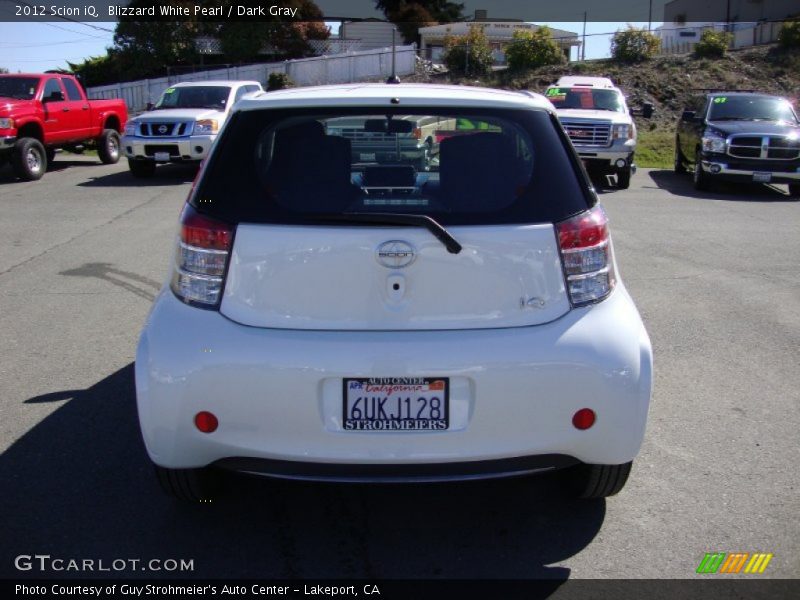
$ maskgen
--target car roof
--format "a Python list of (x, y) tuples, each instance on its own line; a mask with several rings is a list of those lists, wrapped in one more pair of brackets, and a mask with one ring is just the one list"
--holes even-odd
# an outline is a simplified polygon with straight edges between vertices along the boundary
[(182, 87), (216, 86), (226, 86), (228, 87), (244, 85), (262, 85), (256, 81), (225, 80), (204, 80), (202, 81), (193, 81), (177, 83), (169, 86), (173, 88)]
[(353, 106), (378, 107), (383, 105), (418, 107), (431, 106), (490, 108), (537, 108), (554, 113), (554, 109), (544, 96), (537, 94), (524, 94), (514, 91), (465, 86), (433, 84), (341, 84), (324, 86), (293, 88), (283, 90), (250, 94), (237, 104), (237, 110), (242, 111), (284, 107)]
[(581, 76), (561, 76), (555, 84), (554, 84), (549, 87), (586, 87), (594, 89), (616, 89), (616, 87), (610, 79), (605, 77)]
[(706, 96), (713, 97), (719, 97), (723, 96), (728, 97), (734, 97), (738, 96), (749, 97), (781, 98), (783, 97), (772, 94), (758, 92), (736, 91), (727, 92), (725, 91), (706, 92)]

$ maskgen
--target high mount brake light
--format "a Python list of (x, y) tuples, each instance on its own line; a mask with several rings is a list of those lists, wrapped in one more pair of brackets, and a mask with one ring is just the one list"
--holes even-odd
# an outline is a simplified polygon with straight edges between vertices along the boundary
[(582, 306), (603, 300), (611, 293), (616, 282), (607, 216), (599, 204), (589, 210), (556, 224), (556, 229), (568, 293), (573, 306)]
[(207, 308), (217, 308), (220, 303), (226, 269), (233, 241), (234, 226), (205, 216), (199, 213), (190, 205), (186, 204), (180, 217), (180, 237), (176, 254), (176, 262), (171, 284), (171, 288), (177, 297), (187, 303)]

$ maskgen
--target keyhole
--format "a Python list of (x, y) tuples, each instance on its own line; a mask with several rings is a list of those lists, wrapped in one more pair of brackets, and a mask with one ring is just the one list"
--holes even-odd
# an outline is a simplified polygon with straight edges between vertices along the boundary
[(394, 291), (395, 290), (396, 291), (400, 289), (400, 285), (398, 283), (394, 283), (392, 287)]

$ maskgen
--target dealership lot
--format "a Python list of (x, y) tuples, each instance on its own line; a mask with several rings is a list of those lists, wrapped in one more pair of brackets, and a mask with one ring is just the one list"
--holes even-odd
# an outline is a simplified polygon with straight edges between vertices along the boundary
[[(610, 501), (578, 502), (561, 498), (551, 478), (421, 486), (346, 486), (237, 480), (235, 493), (211, 505), (179, 506), (161, 494), (149, 469), (135, 414), (132, 364), (138, 332), (166, 273), (180, 208), (195, 171), (169, 165), (144, 184), (130, 176), (125, 165), (100, 166), (94, 158), (59, 155), (53, 169), (38, 183), (13, 182), (8, 167), (0, 169), (0, 445), (4, 535), (0, 536), (0, 573), (7, 576), (43, 574), (15, 571), (13, 561), (19, 554), (46, 554), (66, 559), (194, 559), (193, 577), (691, 577), (705, 552), (770, 552), (775, 555), (763, 577), (796, 577), (800, 569), (799, 493), (800, 323), (800, 202), (787, 198), (784, 188), (731, 186), (700, 195), (692, 189), (690, 179), (659, 170), (640, 170), (626, 191), (603, 193), (621, 272), (650, 332), (655, 352), (655, 391), (646, 441), (626, 489)], [(125, 571), (128, 576), (187, 576), (183, 573)]]

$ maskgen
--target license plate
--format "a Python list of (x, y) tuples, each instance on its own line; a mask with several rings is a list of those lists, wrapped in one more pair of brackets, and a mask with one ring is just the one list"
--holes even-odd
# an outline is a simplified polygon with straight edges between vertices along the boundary
[(374, 153), (360, 153), (359, 157), (361, 161), (369, 161), (373, 162), (376, 161), (376, 154)]
[(401, 431), (446, 430), (449, 425), (449, 378), (420, 378), (410, 377), (408, 378), (343, 378), (343, 428), (349, 431)]
[(771, 181), (771, 173), (761, 172), (755, 172), (753, 175), (753, 182), (767, 183)]
[(155, 152), (154, 154), (154, 158), (156, 162), (169, 162), (170, 158), (170, 154), (167, 152)]

